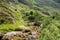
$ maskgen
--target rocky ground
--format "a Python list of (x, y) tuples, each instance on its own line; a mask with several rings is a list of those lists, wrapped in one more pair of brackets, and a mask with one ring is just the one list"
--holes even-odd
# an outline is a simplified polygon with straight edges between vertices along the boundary
[(0, 40), (38, 40), (37, 32), (35, 31), (31, 31), (31, 28), (22, 26), (21, 25), (20, 30), (19, 32), (16, 28), (14, 31), (6, 33), (7, 34), (3, 34), (1, 31), (0, 34)]

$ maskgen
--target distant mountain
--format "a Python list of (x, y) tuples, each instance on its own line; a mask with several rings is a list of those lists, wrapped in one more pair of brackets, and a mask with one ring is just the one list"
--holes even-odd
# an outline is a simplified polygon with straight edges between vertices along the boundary
[(47, 7), (58, 8), (59, 10), (60, 6), (58, 3), (60, 2), (60, 0), (2, 0), (2, 1), (15, 3), (16, 4), (21, 3), (27, 5), (31, 7), (36, 7), (34, 6), (40, 7), (42, 7), (49, 6)]
[[(34, 5), (38, 7), (46, 6), (56, 8), (60, 8), (60, 5), (56, 3), (57, 1), (56, 2), (53, 0), (18, 0), (20, 3), (27, 4), (31, 6)], [(58, 1), (59, 1), (60, 0), (58, 0)]]
[(54, 0), (55, 2), (60, 3), (60, 0)]

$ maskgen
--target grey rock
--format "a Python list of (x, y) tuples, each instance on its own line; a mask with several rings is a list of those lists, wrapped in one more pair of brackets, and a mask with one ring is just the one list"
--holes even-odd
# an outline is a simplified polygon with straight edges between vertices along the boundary
[(4, 34), (0, 32), (0, 40), (1, 40)]
[[(2, 40), (37, 40), (37, 39), (36, 35), (33, 31), (32, 34), (20, 32), (21, 31), (11, 31), (13, 32), (9, 32), (3, 36)], [(15, 37), (15, 38), (14, 39), (14, 37)]]

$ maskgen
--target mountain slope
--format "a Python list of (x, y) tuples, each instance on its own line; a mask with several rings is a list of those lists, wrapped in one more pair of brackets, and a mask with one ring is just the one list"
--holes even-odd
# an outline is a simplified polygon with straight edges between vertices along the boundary
[[(40, 33), (38, 36), (40, 37), (37, 39), (42, 40), (52, 40), (50, 39), (55, 40), (60, 40), (60, 8), (59, 4), (52, 0), (0, 0), (0, 24), (1, 22), (0, 27), (0, 31), (4, 33), (6, 33), (10, 31), (15, 31), (15, 28), (18, 32), (20, 29), (19, 29), (21, 25), (31, 27), (32, 31), (35, 31), (36, 33), (36, 31)], [(15, 22), (12, 22), (13, 21)]]
[(29, 4), (30, 6), (34, 5), (39, 7), (44, 6), (46, 6), (56, 8), (60, 8), (60, 7), (55, 1), (51, 0), (32, 0), (34, 1), (30, 0), (17, 0), (20, 2), (25, 4)]

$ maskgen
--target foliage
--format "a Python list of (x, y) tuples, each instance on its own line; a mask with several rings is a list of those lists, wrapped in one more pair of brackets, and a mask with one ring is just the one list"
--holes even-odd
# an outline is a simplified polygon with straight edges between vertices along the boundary
[[(15, 3), (12, 2), (6, 3), (6, 2), (4, 2), (3, 1), (0, 3), (0, 10), (4, 10), (0, 12), (0, 32), (3, 32), (6, 33), (6, 32), (13, 31), (16, 28), (16, 30), (20, 30), (20, 29), (18, 29), (18, 28), (20, 25), (25, 25), (25, 26), (28, 26), (29, 23), (30, 21), (31, 23), (33, 22), (37, 24), (38, 21), (38, 24), (41, 24), (39, 25), (40, 28), (39, 31), (42, 32), (40, 33), (39, 40), (60, 40), (60, 14), (59, 14), (60, 13), (60, 9), (58, 9), (58, 7), (56, 3), (52, 2), (53, 4), (48, 4), (48, 2), (51, 2), (52, 0), (51, 1), (48, 0), (48, 1), (47, 0), (46, 1), (45, 0), (43, 0), (44, 1), (44, 3), (41, 2), (42, 0), (39, 1), (39, 0), (34, 0), (32, 1), (32, 0), (27, 0), (26, 1), (24, 0), (24, 2), (21, 2), (22, 0), (20, 2), (22, 3), (20, 3), (18, 2), (19, 4), (15, 5)], [(13, 24), (12, 23), (9, 23), (11, 20), (8, 20), (8, 19), (11, 19), (14, 20), (16, 22)], [(47, 15), (45, 14), (45, 10), (49, 15)], [(1, 12), (4, 14), (1, 14)], [(36, 2), (38, 2), (37, 4)], [(2, 17), (1, 15), (3, 15)], [(6, 17), (6, 15), (8, 16)], [(11, 16), (12, 18), (10, 18)], [(25, 3), (27, 3), (25, 4)], [(40, 3), (41, 2), (41, 3)], [(52, 6), (53, 5), (53, 6)], [(9, 18), (8, 18), (9, 17)], [(6, 19), (7, 18), (7, 19)], [(13, 18), (13, 19), (12, 18)]]

